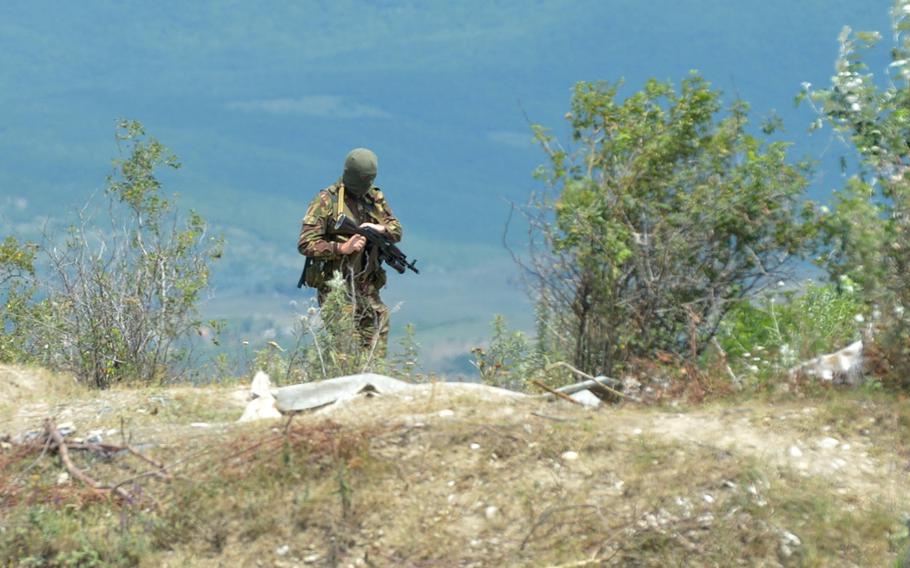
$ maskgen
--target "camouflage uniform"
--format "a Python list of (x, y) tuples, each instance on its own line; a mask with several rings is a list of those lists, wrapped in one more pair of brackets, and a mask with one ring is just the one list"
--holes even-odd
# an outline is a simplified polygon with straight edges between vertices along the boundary
[(340, 180), (319, 193), (310, 204), (303, 219), (298, 245), (299, 253), (311, 257), (321, 275), (315, 282), (320, 306), (329, 290), (328, 283), (336, 271), (340, 271), (347, 281), (353, 280), (355, 294), (355, 319), (361, 342), (366, 348), (370, 348), (374, 337), (378, 338), (376, 346), (376, 354), (385, 355), (389, 327), (389, 311), (380, 298), (379, 292), (386, 282), (386, 275), (377, 258), (377, 251), (368, 245), (362, 251), (349, 255), (339, 254), (338, 247), (349, 238), (333, 231), (339, 211), (339, 194), (345, 195), (341, 211), (358, 224), (368, 222), (383, 225), (392, 241), (399, 242), (402, 236), (402, 228), (378, 187), (371, 187), (361, 198), (354, 192), (342, 190), (345, 184)]

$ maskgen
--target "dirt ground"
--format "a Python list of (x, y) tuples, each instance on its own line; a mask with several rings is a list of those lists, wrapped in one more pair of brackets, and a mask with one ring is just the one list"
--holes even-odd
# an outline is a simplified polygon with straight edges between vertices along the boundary
[[(910, 423), (893, 419), (906, 400), (866, 400), (852, 393), (833, 393), (817, 400), (739, 401), (695, 407), (606, 406), (596, 410), (530, 397), (504, 397), (496, 392), (434, 384), (404, 394), (361, 398), (286, 419), (236, 424), (248, 396), (243, 386), (85, 391), (56, 375), (5, 366), (0, 371), (0, 436), (16, 442), (39, 430), (45, 417), (72, 424), (78, 436), (94, 435), (113, 441), (126, 439), (176, 462), (184, 449), (221, 445), (238, 437), (287, 431), (290, 424), (306, 429), (330, 423), (346, 431), (371, 432), (367, 446), (372, 470), (351, 482), (354, 505), (342, 501), (343, 519), (327, 528), (312, 520), (293, 530), (279, 524), (254, 536), (236, 520), (228, 524), (216, 553), (191, 543), (149, 556), (147, 565), (349, 565), (353, 566), (652, 565), (683, 557), (682, 565), (882, 565), (899, 561), (907, 536), (900, 524), (910, 517)], [(300, 495), (277, 486), (269, 498), (291, 511)], [(344, 546), (325, 543), (325, 534), (343, 524), (354, 534)], [(872, 534), (888, 533), (864, 547), (869, 535), (849, 525), (860, 523)], [(835, 530), (844, 530), (844, 545), (823, 541)], [(319, 492), (317, 481), (307, 482), (307, 491)], [(732, 563), (730, 550), (746, 550)], [(356, 459), (344, 467), (356, 471)]]

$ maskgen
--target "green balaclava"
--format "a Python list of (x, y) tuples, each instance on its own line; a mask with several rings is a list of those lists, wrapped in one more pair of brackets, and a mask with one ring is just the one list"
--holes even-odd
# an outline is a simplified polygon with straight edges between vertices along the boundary
[(364, 148), (356, 148), (348, 153), (345, 160), (344, 173), (342, 179), (346, 190), (359, 197), (364, 196), (370, 189), (377, 174), (378, 164), (377, 156), (371, 150)]

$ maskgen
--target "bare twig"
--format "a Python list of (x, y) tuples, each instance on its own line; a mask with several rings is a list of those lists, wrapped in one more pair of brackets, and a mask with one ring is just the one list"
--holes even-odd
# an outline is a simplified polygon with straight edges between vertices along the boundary
[(557, 397), (577, 405), (583, 406), (582, 403), (572, 398), (564, 393), (558, 391), (548, 386), (542, 382), (536, 379), (531, 379), (530, 382), (537, 387), (550, 393)]
[(643, 401), (638, 398), (620, 391), (604, 383), (602, 379), (589, 374), (582, 371), (565, 362), (560, 361), (553, 363), (547, 367), (547, 370), (559, 366), (565, 367), (579, 376), (595, 382), (596, 384), (612, 394), (624, 398), (640, 403)]
[(583, 505), (571, 505), (547, 508), (535, 521), (532, 525), (530, 530), (523, 540), (518, 550), (524, 550), (538, 529), (547, 522), (552, 515), (557, 513), (579, 509), (595, 509), (598, 507), (588, 504)]
[(126, 503), (133, 503), (133, 497), (119, 486), (109, 487), (90, 477), (75, 465), (70, 458), (66, 442), (54, 423), (50, 418), (45, 421), (45, 430), (49, 438), (52, 440), (60, 458), (68, 472), (75, 478), (99, 493), (103, 493), (108, 492), (113, 493)]

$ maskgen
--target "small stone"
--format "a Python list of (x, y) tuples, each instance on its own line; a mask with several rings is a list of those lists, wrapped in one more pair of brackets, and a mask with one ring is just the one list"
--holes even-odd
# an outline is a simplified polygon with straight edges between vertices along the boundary
[(290, 546), (285, 544), (279, 547), (275, 550), (275, 553), (280, 556), (284, 556), (288, 554), (290, 550)]
[(715, 499), (712, 495), (708, 494), (705, 494), (703, 495), (703, 499), (706, 503), (711, 504), (715, 503)]
[(484, 514), (487, 519), (491, 520), (497, 516), (498, 512), (498, 508), (492, 505), (485, 508)]
[(831, 463), (832, 468), (836, 470), (837, 470), (841, 469), (846, 466), (848, 462), (847, 461), (840, 458), (835, 458)]
[(441, 410), (438, 414), (439, 417), (446, 418), (451, 417), (455, 415), (454, 411), (449, 409), (443, 409), (445, 410)]
[(736, 489), (737, 487), (736, 483), (733, 482), (729, 480), (724, 480), (721, 484), (723, 488), (728, 489)]
[(637, 435), (641, 435), (643, 432), (641, 428), (635, 428), (632, 433), (637, 436)]
[(836, 447), (840, 444), (839, 440), (832, 437), (826, 437), (819, 440), (817, 444), (819, 448), (824, 449), (832, 449)]
[(711, 513), (706, 513), (701, 515), (697, 518), (697, 522), (704, 527), (710, 526), (714, 521), (714, 515)]
[(800, 448), (794, 445), (789, 448), (788, 452), (790, 456), (794, 458), (798, 458), (803, 456), (803, 452), (800, 449)]
[(782, 530), (780, 534), (781, 534), (781, 539), (784, 543), (795, 546), (801, 546), (801, 539), (796, 535), (786, 530)]
[(308, 564), (312, 564), (317, 562), (320, 558), (320, 554), (316, 553), (305, 556), (303, 559), (302, 559), (304, 563)]
[(73, 434), (76, 432), (76, 428), (72, 422), (65, 422), (57, 425), (57, 429), (61, 436), (65, 437)]
[(201, 429), (211, 428), (211, 424), (203, 422), (194, 422), (189, 425), (194, 428), (203, 428)]
[(480, 449), (481, 446), (479, 444), (475, 443), (471, 443), (470, 446), (469, 446), (471, 450), (476, 450)]
[(851, 445), (849, 443), (845, 443), (840, 446), (841, 451), (848, 451), (851, 449)]
[(447, 482), (447, 486), (450, 487), (454, 487), (456, 483), (454, 480), (451, 480)]
[(454, 503), (456, 499), (456, 495), (454, 494), (450, 494), (447, 498), (448, 503)]
[(69, 474), (66, 472), (60, 472), (57, 477), (56, 480), (56, 484), (59, 485), (63, 485), (69, 482), (70, 478)]
[(565, 451), (561, 456), (561, 458), (565, 461), (573, 461), (577, 460), (579, 456), (577, 452), (571, 451)]

